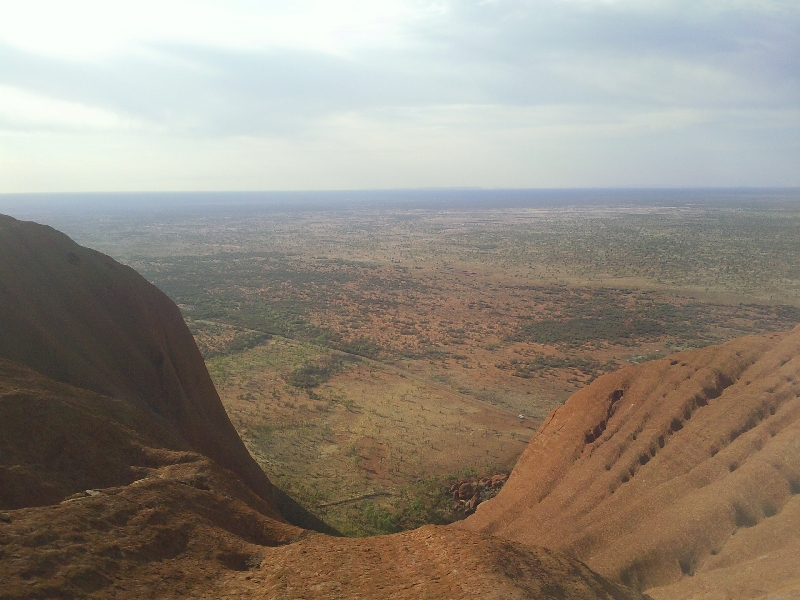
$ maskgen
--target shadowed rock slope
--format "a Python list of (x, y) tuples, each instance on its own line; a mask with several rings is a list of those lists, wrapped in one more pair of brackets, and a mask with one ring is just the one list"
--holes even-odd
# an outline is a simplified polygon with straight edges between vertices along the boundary
[(203, 455), (192, 451), (185, 442), (151, 415), (126, 402), (56, 382), (18, 364), (0, 358), (0, 508), (0, 598), (71, 598), (96, 593), (102, 596), (163, 597), (187, 594), (223, 576), (228, 570), (244, 568), (265, 547), (281, 545), (303, 537), (307, 533), (280, 520), (271, 505), (258, 496), (235, 474)]
[(309, 532), (285, 523), (274, 505), (269, 481), (250, 458), (226, 416), (195, 345), (174, 304), (132, 270), (77, 244), (50, 228), (0, 217), (0, 599), (99, 597), (128, 598), (532, 598), (632, 600), (643, 596), (602, 578), (579, 561), (559, 553), (477, 533), (433, 527), (381, 538), (341, 539)]
[(151, 413), (195, 450), (237, 473), (264, 501), (274, 504), (270, 482), (246, 450), (224, 410), (192, 336), (175, 304), (135, 271), (98, 252), (79, 246), (65, 235), (49, 227), (0, 216), (0, 357), (21, 363), (52, 379), (125, 401)]
[(603, 376), (552, 412), (537, 432), (499, 495), (481, 506), (461, 527), (564, 551), (580, 559), (600, 573), (659, 598), (758, 598), (774, 592), (800, 589), (800, 327), (788, 333), (738, 339), (724, 345), (681, 353)]

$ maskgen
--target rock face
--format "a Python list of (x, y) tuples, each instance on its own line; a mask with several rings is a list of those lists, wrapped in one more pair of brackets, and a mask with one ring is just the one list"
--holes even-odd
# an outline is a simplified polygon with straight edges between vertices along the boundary
[(490, 477), (466, 479), (459, 480), (451, 485), (448, 491), (452, 494), (453, 502), (452, 507), (454, 511), (467, 515), (474, 513), (479, 504), (491, 498), (496, 496), (508, 478), (508, 474), (496, 474)]
[(642, 600), (642, 595), (603, 578), (578, 560), (556, 552), (472, 532), (433, 527), (381, 538), (343, 539), (307, 532), (284, 522), (275, 505), (268, 480), (248, 454), (228, 420), (192, 338), (174, 304), (132, 270), (77, 244), (49, 228), (0, 216), (0, 599), (102, 597), (125, 598), (476, 598), (556, 598), (572, 600)]
[(605, 576), (660, 598), (755, 598), (771, 592), (800, 591), (800, 327), (788, 333), (744, 338), (716, 347), (689, 351), (606, 375), (573, 396), (550, 414), (530, 443), (498, 496), (480, 505), (476, 513), (456, 526), (563, 551), (580, 559)]
[(266, 547), (285, 544), (303, 537), (307, 533), (282, 521), (271, 505), (253, 492), (237, 475), (189, 448), (187, 443), (152, 415), (128, 403), (54, 381), (16, 363), (0, 360), (0, 593), (1, 599), (72, 598), (94, 594), (109, 597), (174, 597), (188, 594), (240, 567)]
[[(416, 530), (393, 535), (358, 539), (339, 539), (316, 535), (287, 546), (267, 550), (260, 571), (251, 573), (251, 581), (240, 575), (232, 577), (226, 582), (225, 591), (235, 597), (296, 599), (321, 598), (462, 599), (480, 598), (506, 600), (529, 598), (575, 600), (592, 598), (615, 599), (642, 598), (629, 589), (608, 582), (581, 563), (560, 553), (536, 547), (531, 547), (489, 536), (432, 526), (427, 526)], [(298, 574), (298, 565), (314, 566), (303, 568)]]
[(188, 447), (209, 457), (239, 475), (253, 491), (274, 507), (270, 482), (246, 450), (224, 410), (192, 336), (182, 319), (180, 311), (164, 294), (131, 269), (98, 252), (80, 246), (53, 228), (0, 216), (0, 357), (23, 364), (54, 380), (125, 401), (156, 417), (163, 425), (188, 443)]

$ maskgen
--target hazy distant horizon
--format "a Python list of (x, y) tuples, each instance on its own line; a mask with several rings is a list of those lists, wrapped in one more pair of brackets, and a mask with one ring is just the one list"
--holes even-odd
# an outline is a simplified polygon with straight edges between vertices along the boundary
[(466, 210), (537, 207), (604, 206), (648, 206), (735, 205), (766, 206), (800, 203), (800, 187), (746, 188), (677, 188), (670, 188), (436, 188), (357, 190), (249, 191), (187, 192), (91, 192), (0, 194), (0, 212), (19, 218), (42, 216), (51, 213), (60, 215), (116, 212), (143, 213), (243, 210), (345, 210), (349, 209)]

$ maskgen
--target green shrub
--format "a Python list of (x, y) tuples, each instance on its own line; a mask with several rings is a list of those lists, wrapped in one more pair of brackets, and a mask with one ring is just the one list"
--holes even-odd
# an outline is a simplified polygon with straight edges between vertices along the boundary
[(330, 378), (344, 370), (346, 363), (360, 360), (347, 356), (328, 356), (316, 362), (309, 362), (297, 368), (290, 372), (287, 378), (287, 383), (297, 388), (309, 390), (319, 386), (328, 381)]
[(372, 503), (368, 503), (363, 512), (363, 522), (366, 528), (372, 531), (370, 532), (379, 535), (400, 532), (398, 525), (398, 517), (385, 508), (377, 507)]

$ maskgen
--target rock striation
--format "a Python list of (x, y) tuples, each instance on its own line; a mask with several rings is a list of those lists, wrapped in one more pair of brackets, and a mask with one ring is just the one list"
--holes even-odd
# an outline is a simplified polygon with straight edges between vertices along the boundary
[(659, 598), (758, 598), (774, 592), (800, 591), (800, 434), (800, 326), (791, 332), (739, 339), (719, 346), (685, 352), (601, 377), (552, 412), (538, 430), (497, 497), (479, 505), (477, 512), (456, 526), (562, 551), (582, 560), (603, 575)]

